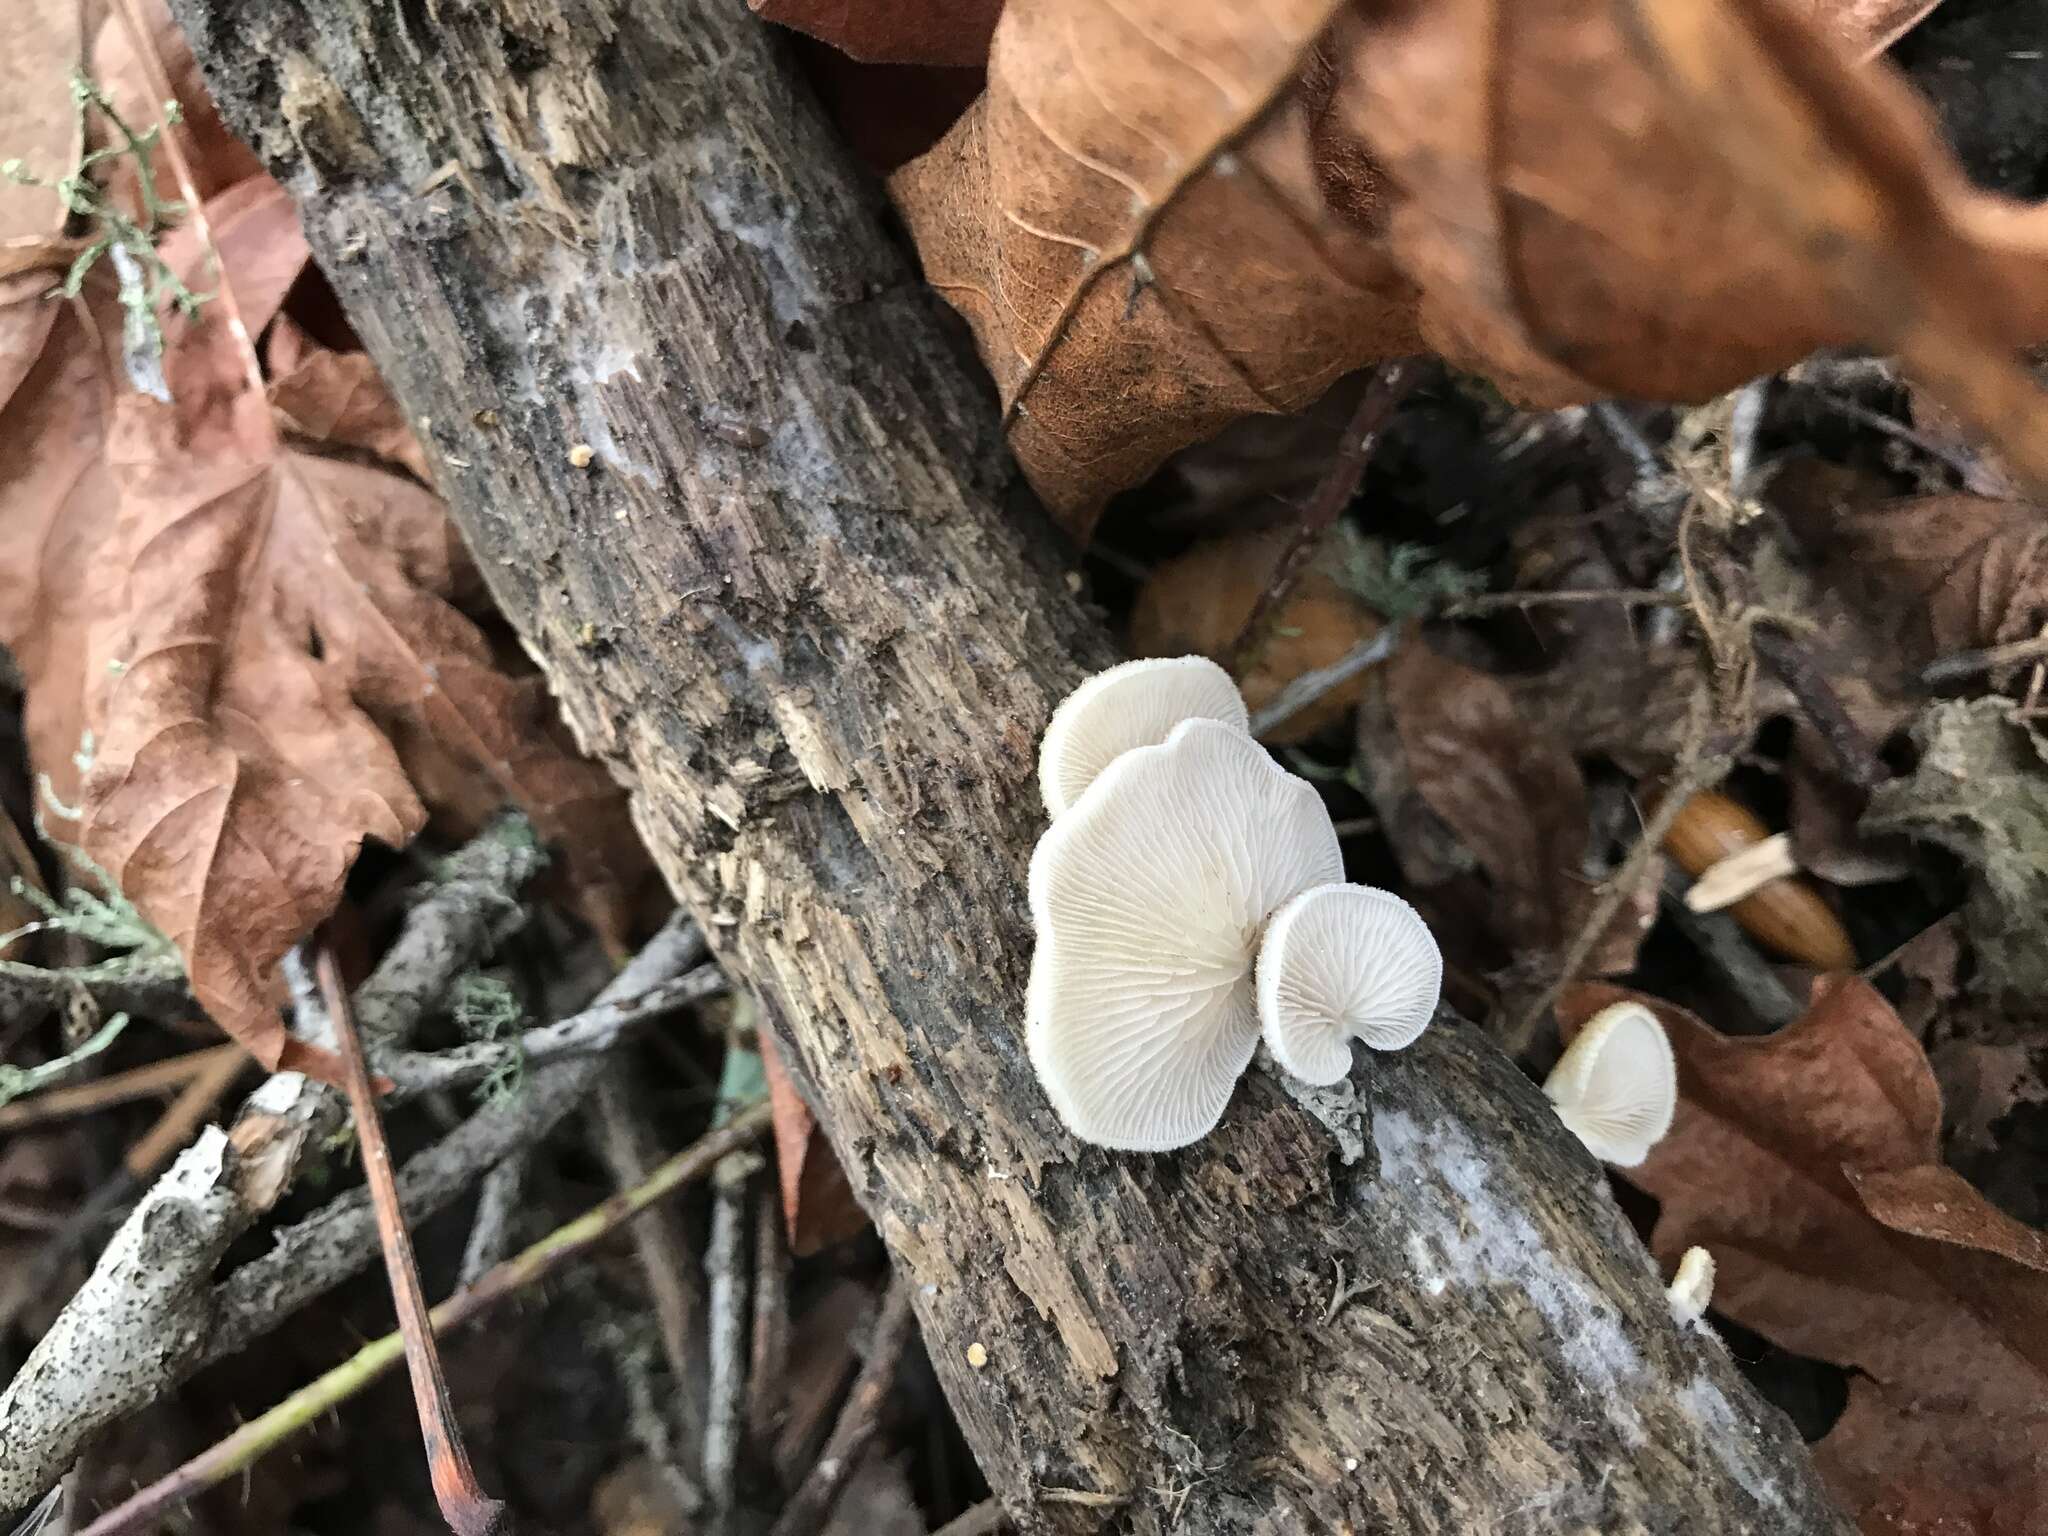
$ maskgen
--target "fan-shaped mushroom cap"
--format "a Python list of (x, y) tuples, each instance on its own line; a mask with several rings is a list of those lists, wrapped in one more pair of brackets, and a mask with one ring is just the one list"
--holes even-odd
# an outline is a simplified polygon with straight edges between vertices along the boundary
[(1031, 862), (1030, 899), (1037, 937), (1027, 1004), (1027, 1040), (1034, 1068), (1062, 1121), (1082, 1140), (1123, 1150), (1160, 1151), (1188, 1145), (1214, 1127), (1256, 1046), (1259, 1032), (1252, 974), (1259, 939), (1270, 915), (1293, 895), (1342, 875), (1335, 829), (1314, 787), (1277, 766), (1241, 729), (1200, 718), (1176, 726), (1162, 744), (1120, 754), (1042, 838)]
[(1682, 1325), (1697, 1323), (1709, 1307), (1716, 1273), (1716, 1265), (1711, 1253), (1703, 1247), (1692, 1246), (1682, 1256), (1672, 1281), (1667, 1290), (1667, 1298), (1673, 1319)]
[(1377, 1050), (1397, 1050), (1411, 1043), (1428, 1025), (1441, 992), (1442, 954), (1422, 919), (1406, 902), (1386, 891), (1357, 885), (1331, 884), (1308, 890), (1285, 904), (1270, 921), (1257, 960), (1257, 1002), (1263, 1036), (1283, 1069), (1314, 1086), (1333, 1085), (1350, 1071), (1352, 1037)]
[(1039, 775), (1042, 795), (1048, 813), (1056, 819), (1075, 803), (1106, 766), (1127, 750), (1162, 743), (1176, 724), (1192, 718), (1214, 719), (1248, 734), (1247, 708), (1228, 672), (1204, 656), (1134, 659), (1088, 678), (1057, 706), (1042, 738)]
[(1639, 1003), (1626, 1000), (1603, 1009), (1587, 1022), (1543, 1085), (1561, 1120), (1599, 1160), (1622, 1167), (1638, 1166), (1670, 1127), (1677, 1100), (1675, 1057), (1662, 1025), (1651, 1010)]

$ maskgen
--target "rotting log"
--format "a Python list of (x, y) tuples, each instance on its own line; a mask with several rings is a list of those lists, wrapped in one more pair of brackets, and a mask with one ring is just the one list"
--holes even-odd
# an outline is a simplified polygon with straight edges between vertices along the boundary
[(1672, 1325), (1657, 1275), (1591, 1164), (1513, 1067), (1469, 1027), (1445, 1018), (1415, 1049), (1359, 1068), (1355, 1101), (1308, 1109), (1262, 1069), (1251, 1073), (1217, 1134), (1178, 1156), (1112, 1156), (1076, 1145), (1054, 1121), (1024, 1058), (1020, 1011), (1031, 944), (1022, 877), (1040, 823), (1033, 744), (1054, 700), (1112, 654), (1102, 629), (1068, 590), (1048, 528), (1011, 501), (992, 400), (764, 27), (728, 0), (173, 0), (227, 113), (299, 198), (313, 248), (412, 420), (504, 610), (548, 673), (583, 741), (630, 785), (647, 840), (732, 973), (760, 992), (865, 1205), (909, 1282), (937, 1370), (992, 1484), (1025, 1531), (1358, 1532), (1842, 1530), (1788, 1421), (1756, 1400), (1717, 1341)]

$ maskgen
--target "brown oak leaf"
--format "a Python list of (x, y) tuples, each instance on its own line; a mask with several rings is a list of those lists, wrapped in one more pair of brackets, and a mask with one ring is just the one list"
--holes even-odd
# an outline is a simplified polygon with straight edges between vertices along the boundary
[(2048, 1239), (2003, 1215), (1939, 1162), (1940, 1096), (1925, 1054), (1879, 993), (1852, 975), (1817, 980), (1807, 1013), (1775, 1036), (1726, 1038), (1681, 1008), (1597, 983), (1571, 988), (1557, 1010), (1567, 1037), (1602, 1005), (1630, 996), (1655, 1010), (1679, 1060), (1680, 1101), (1670, 1133), (1626, 1179), (1662, 1202), (1651, 1248), (1668, 1267), (1692, 1244), (1709, 1248), (1718, 1263), (1714, 1308), (1787, 1349), (1854, 1368), (1848, 1410), (1816, 1449), (1822, 1471), (1868, 1532), (2019, 1536), (2048, 1504)]
[(931, 283), (966, 317), (999, 388), (1010, 440), (1040, 494), (1069, 530), (1085, 538), (1107, 494), (1146, 477), (1171, 452), (1248, 413), (1299, 410), (1355, 366), (1416, 348), (1408, 291), (1375, 240), (1335, 219), (1322, 202), (1311, 162), (1307, 113), (1293, 86), (1339, 4), (1332, 0), (1280, 0), (1257, 7), (1149, 2), (1108, 8), (1080, 0), (1022, 0), (1007, 7), (994, 35), (987, 91), (938, 146), (891, 179)]

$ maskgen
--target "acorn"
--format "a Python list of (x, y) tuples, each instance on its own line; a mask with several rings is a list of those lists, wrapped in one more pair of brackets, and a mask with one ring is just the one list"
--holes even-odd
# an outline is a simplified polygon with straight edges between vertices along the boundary
[[(1812, 884), (1797, 875), (1772, 878), (1726, 909), (1747, 933), (1777, 954), (1825, 972), (1854, 970), (1858, 960), (1846, 930)], [(1725, 859), (1765, 843), (1772, 836), (1763, 822), (1744, 805), (1716, 791), (1703, 791), (1692, 796), (1676, 816), (1664, 838), (1664, 850), (1695, 879)]]

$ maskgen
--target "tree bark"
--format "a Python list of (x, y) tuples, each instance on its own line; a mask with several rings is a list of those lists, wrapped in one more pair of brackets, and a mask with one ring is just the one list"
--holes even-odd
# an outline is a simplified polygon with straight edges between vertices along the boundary
[(758, 990), (863, 1201), (909, 1283), (937, 1370), (994, 1487), (1024, 1531), (1342, 1532), (1842, 1530), (1788, 1422), (1756, 1400), (1712, 1335), (1673, 1326), (1656, 1273), (1593, 1166), (1510, 1062), (1453, 1018), (1310, 1109), (1255, 1069), (1216, 1135), (1177, 1156), (1104, 1155), (1066, 1136), (1033, 1081), (1020, 1035), (1030, 940), (1023, 870), (1039, 831), (1033, 747), (1052, 704), (1112, 649), (1066, 585), (1047, 526), (1004, 500), (1008, 473), (988, 392), (762, 25), (727, 0), (173, 0), (227, 113), (299, 197), (314, 250), (424, 440), (464, 533), (585, 743), (633, 788), (640, 827), (732, 974)]

